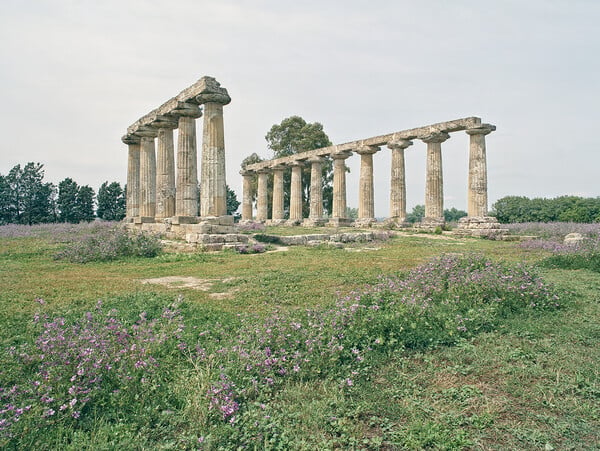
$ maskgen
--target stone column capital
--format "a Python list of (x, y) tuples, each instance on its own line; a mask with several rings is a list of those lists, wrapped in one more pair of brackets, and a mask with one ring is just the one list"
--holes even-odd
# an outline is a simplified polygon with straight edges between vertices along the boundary
[(202, 109), (197, 105), (192, 103), (186, 102), (177, 102), (177, 106), (168, 113), (175, 117), (190, 117), (195, 119), (202, 116)]
[(271, 166), (271, 168), (270, 168), (273, 172), (280, 171), (284, 171), (287, 167), (286, 165), (282, 164), (278, 164)]
[(300, 160), (296, 160), (290, 163), (289, 162), (289, 166), (294, 167), (304, 167), (305, 165), (304, 161)]
[(178, 118), (168, 115), (163, 115), (157, 117), (154, 121), (149, 124), (149, 126), (155, 129), (170, 129), (170, 130), (178, 128)]
[(394, 139), (391, 141), (387, 143), (387, 147), (392, 150), (401, 149), (405, 149), (410, 146), (414, 144), (412, 141), (407, 139), (397, 138), (399, 139)]
[(361, 144), (354, 151), (360, 155), (373, 154), (374, 154), (379, 151), (380, 151), (380, 147), (378, 146), (367, 145)]
[(434, 132), (429, 135), (420, 139), (426, 143), (441, 143), (449, 139), (450, 135), (446, 132), (441, 131), (439, 132)]
[(496, 130), (496, 126), (489, 124), (481, 124), (480, 126), (464, 130), (469, 135), (486, 135)]
[(121, 141), (125, 144), (129, 145), (140, 144), (141, 140), (142, 139), (138, 136), (134, 135), (124, 135), (121, 139)]
[(136, 135), (141, 137), (142, 139), (145, 138), (156, 138), (158, 135), (158, 130), (152, 127), (148, 126), (142, 126), (136, 131)]
[(332, 153), (330, 155), (332, 159), (337, 160), (344, 160), (348, 158), (352, 155), (352, 152), (350, 151), (342, 151), (338, 152)]
[(262, 168), (256, 171), (259, 174), (270, 174), (272, 172), (271, 168)]
[(199, 104), (210, 103), (217, 103), (222, 105), (226, 105), (230, 103), (231, 99), (226, 89), (221, 87), (219, 82), (217, 82), (214, 78), (210, 77), (204, 77), (203, 79), (204, 85), (202, 91), (195, 97), (195, 101)]
[(239, 174), (243, 176), (243, 177), (248, 176), (252, 176), (256, 174), (256, 172), (251, 170), (249, 170), (243, 169), (239, 171)]
[(324, 157), (320, 156), (313, 156), (308, 159), (307, 162), (312, 164), (315, 163), (323, 163), (324, 159)]

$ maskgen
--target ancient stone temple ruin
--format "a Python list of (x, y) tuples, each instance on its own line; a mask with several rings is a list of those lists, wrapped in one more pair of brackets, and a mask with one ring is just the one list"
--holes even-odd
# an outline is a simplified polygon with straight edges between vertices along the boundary
[[(425, 216), (419, 227), (431, 229), (444, 224), (443, 207), (443, 179), (441, 145), (453, 132), (464, 131), (470, 136), (468, 194), (468, 216), (460, 221), (458, 233), (492, 237), (503, 232), (497, 221), (487, 213), (487, 174), (485, 136), (495, 130), (495, 126), (483, 123), (476, 117), (469, 117), (326, 147), (246, 166), (242, 172), (243, 182), (242, 220), (267, 222), (271, 224), (348, 226), (369, 227), (376, 223), (374, 209), (373, 156), (385, 145), (390, 151), (391, 166), (390, 211), (385, 226), (406, 227), (406, 193), (404, 152), (416, 139), (426, 143), (427, 160), (426, 167)], [(232, 101), (227, 91), (214, 78), (205, 76), (132, 124), (121, 139), (128, 146), (127, 201), (126, 223), (128, 227), (162, 233), (171, 238), (185, 238), (188, 242), (199, 243), (210, 249), (247, 242), (247, 236), (236, 233), (233, 217), (226, 214), (225, 148), (224, 141), (223, 106)], [(358, 219), (353, 222), (346, 216), (346, 161), (354, 152), (360, 156), (359, 200)], [(326, 159), (333, 159), (333, 205), (331, 217), (325, 218), (321, 180), (322, 166)], [(302, 169), (310, 166), (310, 210), (307, 218), (303, 218), (302, 199)], [(200, 182), (198, 176), (196, 121), (203, 115)], [(288, 213), (284, 212), (284, 172), (287, 168), (291, 171), (290, 204)], [(256, 216), (253, 218), (252, 189), (254, 176), (258, 179)], [(273, 179), (271, 218), (267, 218), (269, 210), (268, 177)], [(175, 156), (174, 129), (178, 131)]]
[[(131, 125), (121, 140), (128, 145), (127, 201), (126, 222), (130, 227), (161, 233), (173, 238), (185, 238), (189, 241), (210, 244), (234, 243), (247, 240), (245, 236), (236, 234), (232, 217), (226, 214), (226, 193), (223, 106), (229, 104), (231, 99), (226, 90), (214, 78), (205, 76)], [(201, 156), (200, 191), (198, 179), (196, 120), (204, 115)], [(177, 154), (175, 159), (174, 129), (178, 129)]]
[[(480, 118), (470, 117), (430, 125), (322, 148), (249, 165), (242, 170), (243, 188), (242, 220), (264, 221), (275, 224), (306, 225), (310, 226), (327, 224), (331, 226), (351, 225), (351, 221), (346, 216), (346, 179), (345, 160), (355, 153), (360, 156), (359, 198), (358, 218), (353, 224), (360, 227), (369, 226), (376, 222), (374, 211), (373, 156), (385, 145), (391, 152), (390, 212), (386, 224), (392, 227), (406, 227), (406, 192), (404, 151), (418, 139), (426, 144), (427, 159), (426, 168), (425, 217), (418, 227), (429, 229), (444, 225), (443, 179), (441, 145), (453, 132), (464, 131), (470, 136), (468, 194), (468, 216), (460, 220), (458, 233), (477, 236), (493, 236), (502, 232), (496, 219), (487, 214), (487, 172), (485, 136), (497, 128), (493, 125), (482, 123)], [(323, 204), (321, 184), (321, 168), (325, 159), (333, 159), (333, 205), (331, 218), (323, 218)], [(308, 218), (302, 217), (302, 168), (309, 165), (311, 176), (310, 193), (310, 206)], [(288, 167), (291, 171), (289, 219), (284, 219), (283, 189), (283, 173)], [(268, 206), (267, 183), (270, 173), (273, 178), (272, 213), (271, 218), (267, 218)], [(252, 214), (252, 179), (256, 174), (258, 178), (256, 218)]]

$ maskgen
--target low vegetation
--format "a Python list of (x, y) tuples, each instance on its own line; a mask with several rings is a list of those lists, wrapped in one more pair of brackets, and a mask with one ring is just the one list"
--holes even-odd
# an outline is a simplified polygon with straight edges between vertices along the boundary
[[(82, 246), (61, 238), (59, 233), (0, 231), (0, 282), (4, 287), (0, 335), (5, 352), (0, 356), (0, 446), (10, 449), (91, 449), (122, 448), (231, 449), (471, 449), (591, 449), (600, 439), (598, 368), (599, 306), (596, 297), (600, 276), (594, 271), (551, 269), (544, 263), (556, 253), (546, 248), (524, 248), (519, 244), (442, 236), (402, 235), (374, 247), (357, 244), (346, 249), (296, 247), (277, 253), (162, 254), (149, 259), (133, 252), (113, 260), (91, 259), (84, 265), (53, 257)], [(215, 302), (209, 291), (141, 285), (139, 279), (171, 275), (192, 276), (212, 279), (211, 292), (228, 295)], [(91, 246), (79, 256), (92, 254), (91, 235), (120, 236), (120, 232), (107, 228), (90, 234), (84, 229), (76, 233), (76, 242)]]

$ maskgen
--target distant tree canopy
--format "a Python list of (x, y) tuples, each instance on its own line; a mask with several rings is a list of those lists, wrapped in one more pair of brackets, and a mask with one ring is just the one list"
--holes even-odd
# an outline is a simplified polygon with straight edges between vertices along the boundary
[[(412, 223), (420, 222), (424, 218), (425, 214), (425, 205), (415, 205), (411, 213), (408, 213), (406, 218), (407, 222)], [(445, 221), (450, 222), (457, 222), (461, 218), (467, 216), (467, 211), (459, 210), (453, 207), (450, 209), (445, 209), (443, 213)]]
[(226, 184), (226, 199), (227, 211), (227, 215), (240, 216), (235, 214), (236, 213), (240, 204), (234, 191)]
[[(79, 186), (73, 179), (67, 177), (56, 186), (51, 183), (43, 181), (44, 175), (43, 164), (30, 162), (23, 166), (17, 165), (12, 168), (7, 175), (0, 174), (0, 224), (16, 223), (25, 224), (31, 224), (53, 222), (69, 222), (92, 221), (96, 216), (94, 209), (96, 199), (94, 190), (88, 185)], [(123, 190), (117, 182), (105, 182), (100, 189), (98, 199), (98, 217), (109, 220), (120, 220), (124, 216), (125, 202)]]
[(533, 222), (550, 222), (559, 221), (585, 223), (600, 222), (600, 198), (586, 198), (575, 196), (562, 196), (550, 199), (546, 198), (536, 198), (530, 199), (523, 196), (507, 196), (500, 199), (493, 204), (491, 213), (496, 216), (499, 222), (504, 223)]

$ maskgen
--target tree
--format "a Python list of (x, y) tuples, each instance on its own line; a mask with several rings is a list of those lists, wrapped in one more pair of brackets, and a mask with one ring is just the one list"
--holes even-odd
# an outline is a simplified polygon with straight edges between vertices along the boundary
[(226, 198), (227, 210), (227, 215), (234, 215), (238, 209), (240, 203), (237, 199), (237, 197), (234, 191), (227, 185), (226, 184), (227, 200)]
[(458, 222), (459, 219), (468, 215), (469, 214), (465, 211), (456, 209), (457, 208), (453, 207), (450, 209), (445, 209), (444, 212), (444, 218), (446, 222)]
[(30, 162), (23, 167), (19, 165), (14, 166), (6, 176), (2, 176), (0, 183), (0, 221), (4, 223), (10, 223), (33, 224), (43, 222), (50, 222), (55, 220), (54, 209), (54, 196), (55, 188), (53, 184), (43, 182), (44, 172), (42, 164)]
[(407, 222), (411, 223), (415, 223), (420, 222), (423, 218), (425, 214), (425, 206), (423, 205), (416, 205), (415, 207), (414, 205), (412, 212), (408, 214), (406, 218)]
[(58, 194), (57, 205), (59, 212), (59, 218), (61, 222), (78, 223), (80, 220), (77, 205), (77, 199), (79, 188), (78, 184), (72, 178), (66, 178), (60, 182), (58, 186)]
[(88, 185), (84, 185), (79, 188), (77, 195), (76, 203), (77, 211), (79, 222), (84, 221), (88, 222), (94, 220), (95, 215), (94, 212), (94, 207), (95, 193), (93, 189)]
[(105, 181), (101, 186), (98, 192), (97, 199), (97, 211), (96, 213), (99, 218), (109, 221), (118, 221), (124, 218), (126, 213), (125, 204), (125, 193), (118, 182), (111, 182)]
[[(265, 137), (269, 147), (273, 152), (273, 158), (279, 158), (332, 145), (321, 123), (308, 123), (299, 116), (292, 116), (285, 119), (279, 124), (273, 125)], [(329, 213), (332, 211), (333, 199), (333, 165), (331, 160), (326, 160), (323, 166), (322, 174), (323, 206), (325, 211)], [(310, 192), (310, 167), (306, 166), (303, 171), (302, 177), (303, 191), (303, 204), (304, 216), (308, 216)], [(291, 169), (285, 169), (284, 174), (284, 211), (289, 212), (290, 196)]]

